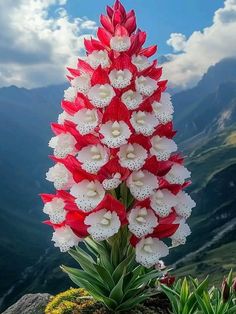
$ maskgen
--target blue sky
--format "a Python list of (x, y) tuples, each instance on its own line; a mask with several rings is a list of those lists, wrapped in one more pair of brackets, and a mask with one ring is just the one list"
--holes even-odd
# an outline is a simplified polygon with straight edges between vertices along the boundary
[[(183, 33), (188, 37), (193, 31), (200, 30), (211, 24), (214, 13), (219, 7), (223, 6), (223, 0), (143, 0), (123, 0), (122, 2), (126, 9), (133, 9), (136, 11), (137, 19), (139, 27), (148, 32), (148, 42), (151, 44), (158, 43), (160, 54), (165, 54), (171, 51), (171, 49), (166, 43), (167, 40), (172, 32)], [(99, 16), (101, 12), (104, 12), (107, 4), (112, 5), (115, 1), (105, 0), (69, 0), (66, 6), (69, 13), (73, 16), (87, 16), (90, 20), (99, 21)]]
[[(62, 83), (65, 82), (66, 66), (75, 67), (78, 57), (83, 55), (84, 47), (83, 43), (84, 37), (96, 34), (100, 14), (105, 12), (105, 8), (107, 4), (113, 5), (113, 0), (4, 0), (0, 1), (0, 86), (14, 85), (29, 88)], [(158, 56), (165, 56), (167, 61), (163, 66), (164, 79), (168, 79), (171, 88), (185, 89), (196, 85), (208, 68), (223, 59), (229, 57), (236, 57), (236, 0), (124, 0), (123, 3), (127, 10), (134, 9), (136, 13), (138, 25), (141, 29), (147, 32), (148, 38), (146, 45), (157, 44), (159, 48)]]

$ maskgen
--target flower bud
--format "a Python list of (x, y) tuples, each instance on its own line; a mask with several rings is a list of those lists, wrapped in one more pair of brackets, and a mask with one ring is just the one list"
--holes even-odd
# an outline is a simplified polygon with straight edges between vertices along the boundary
[(230, 288), (228, 284), (226, 279), (224, 278), (222, 285), (222, 297), (224, 303), (225, 301), (225, 304), (228, 300), (230, 296)]
[(175, 277), (174, 276), (170, 276), (170, 275), (168, 272), (161, 280), (160, 278), (160, 283), (165, 285), (169, 287), (173, 285), (175, 281)]

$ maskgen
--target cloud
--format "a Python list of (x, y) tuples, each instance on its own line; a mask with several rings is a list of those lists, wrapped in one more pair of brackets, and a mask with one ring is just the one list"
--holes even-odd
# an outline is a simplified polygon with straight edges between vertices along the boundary
[(164, 76), (169, 79), (170, 87), (186, 88), (194, 86), (201, 78), (210, 66), (215, 64), (224, 58), (229, 57), (236, 56), (236, 0), (225, 0), (224, 7), (219, 9), (215, 12), (211, 26), (205, 28), (201, 31), (196, 31), (192, 33), (190, 37), (186, 39), (185, 35), (180, 33), (172, 33), (167, 41), (168, 45), (172, 46), (173, 50), (179, 53), (166, 55), (169, 61), (164, 64)]
[[(75, 66), (78, 55), (82, 55), (83, 51), (83, 41), (84, 37), (92, 35), (96, 27), (96, 23), (84, 17), (76, 18), (70, 18), (64, 6), (68, 0), (9, 0), (0, 2), (0, 85), (3, 86), (14, 84), (18, 86), (31, 87), (60, 83), (65, 80), (65, 66)], [(52, 10), (55, 14), (51, 17), (48, 10)]]

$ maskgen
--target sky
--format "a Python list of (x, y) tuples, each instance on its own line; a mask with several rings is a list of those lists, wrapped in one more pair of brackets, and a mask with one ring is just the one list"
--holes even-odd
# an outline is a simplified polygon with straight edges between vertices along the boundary
[[(95, 35), (96, 29), (99, 24), (99, 15), (104, 12), (107, 4), (112, 5), (113, 1), (106, 0), (0, 0), (0, 86), (15, 85), (21, 87), (31, 88), (61, 83), (65, 81), (65, 66), (75, 66), (77, 57), (83, 55), (83, 39), (87, 36)], [(185, 89), (196, 85), (208, 68), (224, 58), (236, 56), (236, 0), (122, 0), (127, 10), (134, 9), (136, 13), (139, 28), (147, 32), (148, 36), (147, 45), (155, 44), (159, 47), (157, 57), (166, 56), (162, 59), (168, 60), (163, 65), (165, 78), (169, 79), (170, 87), (181, 89)]]

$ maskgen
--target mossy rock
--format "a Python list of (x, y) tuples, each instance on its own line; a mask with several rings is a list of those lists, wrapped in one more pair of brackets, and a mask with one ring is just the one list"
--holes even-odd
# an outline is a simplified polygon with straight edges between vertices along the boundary
[[(79, 288), (77, 289), (70, 289), (55, 296), (51, 298), (51, 299), (45, 310), (45, 314), (104, 314), (108, 314), (112, 313), (101, 303), (94, 300), (84, 289)], [(142, 304), (140, 304), (133, 309), (127, 312), (129, 314), (168, 314), (170, 306), (168, 299), (164, 295), (160, 293), (155, 297), (150, 298)], [(125, 314), (126, 312), (121, 312)]]

